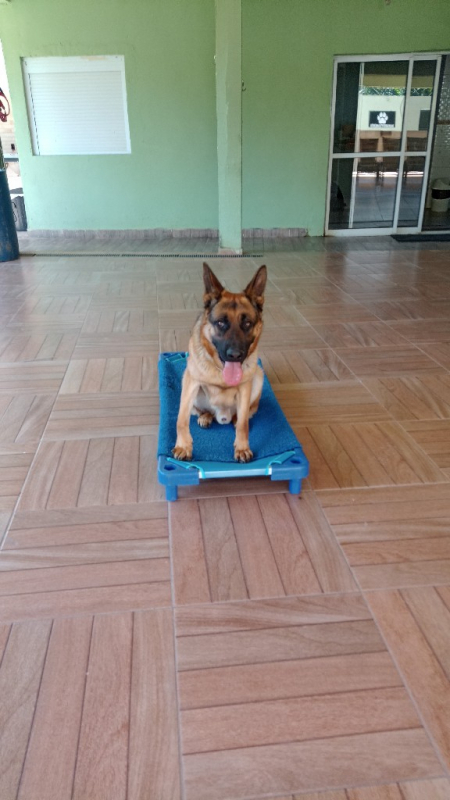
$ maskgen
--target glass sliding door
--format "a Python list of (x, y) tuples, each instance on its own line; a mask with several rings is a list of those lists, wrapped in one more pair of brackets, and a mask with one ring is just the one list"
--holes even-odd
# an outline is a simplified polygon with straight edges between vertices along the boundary
[(429, 159), (435, 83), (439, 57), (404, 57), (389, 58), (337, 59), (335, 75), (328, 197), (327, 233), (335, 235), (354, 233), (390, 233), (399, 228), (418, 229), (423, 213), (424, 190)]
[(407, 101), (405, 108), (406, 150), (403, 161), (402, 179), (397, 226), (402, 227), (418, 227), (421, 211), (421, 201), (424, 194), (424, 179), (427, 166), (427, 153), (430, 148), (430, 128), (434, 89), (436, 76), (437, 60), (436, 58), (425, 60), (413, 60), (412, 71)]
[(440, 232), (450, 230), (450, 207), (445, 210), (440, 203), (438, 208), (432, 202), (432, 187), (435, 181), (439, 179), (450, 185), (450, 55), (442, 56), (442, 58), (435, 118), (435, 125), (432, 148), (432, 152), (428, 176), (428, 184), (422, 230)]

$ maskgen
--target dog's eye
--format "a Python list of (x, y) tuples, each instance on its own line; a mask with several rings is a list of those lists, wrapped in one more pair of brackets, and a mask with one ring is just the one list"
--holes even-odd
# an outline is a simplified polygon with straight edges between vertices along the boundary
[(219, 329), (218, 330), (223, 332), (224, 331), (227, 329), (227, 323), (223, 320), (218, 320), (215, 322), (215, 326)]
[(246, 332), (250, 330), (253, 326), (253, 323), (248, 319), (244, 319), (242, 322), (241, 326), (244, 331)]

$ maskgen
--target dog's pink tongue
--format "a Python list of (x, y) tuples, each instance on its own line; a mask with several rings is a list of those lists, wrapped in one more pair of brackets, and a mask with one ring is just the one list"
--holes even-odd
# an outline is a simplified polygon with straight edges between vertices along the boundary
[(235, 386), (239, 384), (242, 378), (242, 367), (241, 363), (237, 362), (230, 362), (226, 361), (223, 368), (222, 375), (224, 380), (227, 385), (231, 386)]

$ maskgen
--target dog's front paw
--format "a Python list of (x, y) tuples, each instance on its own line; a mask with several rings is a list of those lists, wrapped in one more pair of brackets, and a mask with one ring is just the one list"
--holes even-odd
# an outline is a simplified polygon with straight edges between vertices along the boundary
[(197, 422), (199, 426), (203, 428), (207, 428), (210, 427), (214, 418), (212, 414), (208, 412), (204, 412), (198, 416)]
[(234, 452), (234, 456), (236, 461), (243, 463), (245, 463), (249, 461), (253, 458), (253, 454), (251, 450), (247, 447), (248, 448), (240, 448), (235, 445)]
[(186, 445), (177, 445), (172, 449), (172, 454), (175, 459), (184, 461), (188, 460), (188, 461), (192, 459), (192, 454), (193, 448), (191, 443)]

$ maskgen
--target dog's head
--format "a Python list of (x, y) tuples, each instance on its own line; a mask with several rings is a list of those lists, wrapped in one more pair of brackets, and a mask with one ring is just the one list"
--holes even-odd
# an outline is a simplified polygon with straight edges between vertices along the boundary
[(221, 284), (208, 265), (204, 262), (203, 271), (205, 290), (204, 298), (205, 316), (205, 324), (203, 328), (204, 343), (206, 348), (218, 364), (221, 363), (224, 382), (231, 386), (238, 385), (242, 378), (242, 363), (256, 349), (262, 330), (262, 314), (267, 276), (266, 266), (261, 266), (242, 293), (229, 293)]

